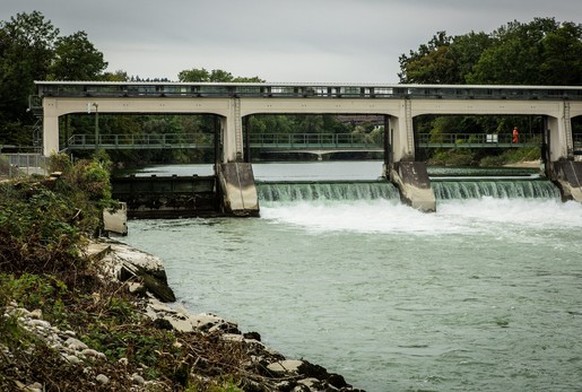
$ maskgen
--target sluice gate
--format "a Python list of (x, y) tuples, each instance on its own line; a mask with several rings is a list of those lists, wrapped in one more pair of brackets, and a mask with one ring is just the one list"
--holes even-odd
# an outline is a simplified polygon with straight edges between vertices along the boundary
[(154, 175), (150, 176), (133, 176), (111, 178), (113, 198), (127, 204), (129, 218), (168, 218), (210, 216), (218, 215), (220, 211), (216, 183), (216, 176), (180, 176), (160, 177)]
[(127, 204), (127, 218), (176, 218), (226, 216), (258, 216), (259, 210), (254, 178), (251, 165), (246, 163), (227, 163), (218, 165), (217, 175), (203, 176), (194, 175), (190, 176), (140, 176), (116, 177), (111, 180), (113, 190), (112, 195), (114, 199)]

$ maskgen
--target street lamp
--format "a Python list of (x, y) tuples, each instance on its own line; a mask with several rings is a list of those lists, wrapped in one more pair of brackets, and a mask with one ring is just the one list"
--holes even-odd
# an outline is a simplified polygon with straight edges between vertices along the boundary
[(92, 105), (95, 109), (95, 152), (97, 152), (99, 148), (99, 121), (98, 104), (94, 102)]

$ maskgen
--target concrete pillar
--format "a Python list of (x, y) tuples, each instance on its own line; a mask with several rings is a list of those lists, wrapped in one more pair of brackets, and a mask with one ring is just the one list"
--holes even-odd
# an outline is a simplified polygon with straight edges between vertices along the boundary
[(259, 204), (251, 163), (246, 163), (230, 162), (218, 165), (217, 169), (218, 180), (222, 197), (222, 208), (225, 213), (236, 216), (259, 216)]
[(392, 155), (392, 162), (395, 163), (404, 160), (413, 161), (415, 156), (414, 145), (414, 135), (411, 106), (412, 102), (407, 99), (402, 99), (400, 105), (400, 112), (398, 117), (393, 116), (389, 119), (393, 157)]
[(43, 101), (43, 110), (44, 114), (43, 121), (43, 155), (47, 157), (54, 153), (58, 153), (59, 149), (59, 117), (56, 112), (56, 106), (54, 100), (45, 98)]
[(551, 162), (555, 162), (561, 159), (567, 159), (573, 157), (573, 148), (574, 150), (571, 122), (569, 114), (568, 106), (565, 105), (562, 110), (559, 118), (553, 117), (548, 117), (547, 122), (549, 137), (549, 159)]
[(243, 150), (243, 130), (240, 106), (240, 98), (233, 98), (229, 100), (228, 115), (226, 117), (221, 118), (221, 126), (223, 146), (223, 153), (222, 162), (239, 162), (243, 160), (244, 153)]

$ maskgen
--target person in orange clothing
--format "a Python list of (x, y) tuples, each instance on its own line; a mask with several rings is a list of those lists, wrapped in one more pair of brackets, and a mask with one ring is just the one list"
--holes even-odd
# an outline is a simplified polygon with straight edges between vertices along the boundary
[(519, 143), (519, 132), (517, 127), (514, 127), (512, 134), (512, 143)]

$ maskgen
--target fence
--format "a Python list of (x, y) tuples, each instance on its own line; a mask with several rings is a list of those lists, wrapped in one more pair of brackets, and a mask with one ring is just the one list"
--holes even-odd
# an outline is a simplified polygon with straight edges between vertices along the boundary
[(14, 177), (26, 175), (26, 176), (34, 174), (45, 175), (47, 174), (47, 158), (41, 154), (21, 153), (2, 153), (0, 156), (0, 176)]

